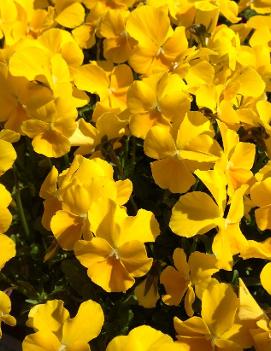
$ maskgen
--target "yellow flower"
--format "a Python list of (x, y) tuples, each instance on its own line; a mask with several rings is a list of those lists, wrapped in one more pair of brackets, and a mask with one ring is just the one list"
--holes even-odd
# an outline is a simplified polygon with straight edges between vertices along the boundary
[(72, 146), (80, 146), (75, 152), (75, 154), (82, 154), (80, 155), (90, 154), (94, 153), (96, 148), (100, 145), (104, 138), (109, 141), (113, 139), (113, 146), (118, 143), (118, 139), (122, 137), (127, 132), (128, 118), (114, 112), (105, 112), (96, 118), (95, 128), (91, 123), (86, 122), (84, 119), (79, 119), (77, 123), (77, 128), (74, 133), (69, 139)]
[[(166, 267), (162, 272), (160, 277), (160, 281), (164, 286), (167, 294), (162, 297), (162, 299), (167, 305), (179, 305), (184, 296), (185, 296), (184, 304), (187, 315), (192, 316), (194, 313), (192, 306), (195, 300), (195, 293), (201, 300), (204, 289), (208, 289), (209, 285), (216, 283), (217, 279), (210, 277), (219, 270), (216, 266), (216, 260), (215, 256), (198, 252), (197, 251), (192, 253), (187, 261), (184, 249), (176, 248), (173, 254), (174, 267), (170, 266)], [(193, 286), (195, 286), (195, 291), (194, 293)]]
[(11, 302), (9, 297), (7, 294), (0, 290), (0, 340), (2, 336), (1, 324), (2, 322), (11, 326), (15, 326), (16, 324), (16, 319), (12, 316), (9, 314), (11, 310)]
[(185, 34), (185, 27), (178, 27), (173, 31), (170, 25), (170, 20), (165, 6), (156, 8), (156, 7), (146, 5), (137, 7), (130, 15), (127, 20), (126, 30), (130, 36), (136, 40), (138, 44), (134, 49), (129, 58), (129, 63), (136, 72), (150, 75), (154, 73), (167, 71), (180, 55), (184, 53), (188, 47), (188, 43)]
[[(71, 319), (67, 309), (65, 309), (61, 300), (52, 300), (42, 304), (36, 305), (30, 310), (27, 323), (28, 326), (36, 330), (36, 332), (25, 337), (22, 345), (23, 351), (51, 351), (78, 350), (91, 351), (88, 342), (98, 336), (104, 322), (104, 315), (101, 306), (96, 302), (90, 300), (82, 302), (75, 317)], [(89, 322), (90, 316), (94, 316), (90, 324)]]
[(71, 145), (69, 141), (69, 138), (73, 133), (76, 127), (74, 111), (75, 107), (70, 100), (68, 103), (63, 95), (62, 98), (59, 98), (46, 102), (42, 105), (37, 107), (31, 111), (31, 117), (22, 123), (21, 129), (24, 134), (33, 139), (32, 144), (35, 151), (48, 157), (60, 157), (67, 153), (70, 149)]
[(76, 155), (69, 169), (65, 170), (62, 174), (58, 175), (57, 169), (53, 167), (41, 186), (40, 195), (44, 200), (44, 213), (42, 219), (42, 223), (47, 230), (51, 229), (60, 246), (65, 250), (69, 250), (73, 249), (75, 243), (83, 236), (84, 240), (92, 237), (90, 226), (92, 213), (99, 206), (95, 203), (101, 198), (104, 199), (111, 198), (121, 206), (128, 201), (132, 191), (132, 184), (130, 180), (120, 180), (116, 182), (113, 179), (113, 167), (105, 161), (99, 158), (94, 158), (90, 160), (79, 155)]
[(159, 124), (169, 125), (170, 122), (178, 121), (182, 119), (187, 111), (189, 111), (191, 98), (190, 97), (186, 90), (186, 85), (177, 74), (162, 74), (158, 73), (150, 76), (139, 81), (138, 80), (133, 83), (128, 91), (127, 98), (127, 105), (130, 115), (130, 125), (131, 133), (137, 137), (144, 138), (152, 126)]
[(187, 81), (187, 87), (188, 91), (196, 96), (196, 102), (199, 108), (205, 107), (210, 109), (214, 113), (216, 113), (216, 109), (219, 96), (222, 89), (221, 84), (214, 84), (215, 75), (215, 71), (213, 66), (208, 62), (203, 59), (197, 62), (188, 69), (184, 79)]
[(221, 134), (223, 145), (224, 151), (221, 158), (216, 162), (216, 167), (226, 174), (227, 181), (228, 187), (227, 191), (229, 196), (231, 197), (235, 190), (238, 189), (241, 185), (250, 183), (253, 177), (253, 173), (249, 170), (253, 167), (256, 152), (256, 148), (254, 144), (242, 142), (240, 142), (238, 134), (234, 131), (228, 128), (224, 123), (220, 122), (219, 127)]
[[(36, 39), (24, 40), (16, 47), (16, 51), (11, 56), (9, 62), (9, 67), (10, 73), (14, 76), (26, 77), (29, 81), (37, 79), (38, 80), (45, 84), (49, 84), (51, 88), (57, 91), (57, 85), (61, 85), (60, 83), (66, 82), (66, 83), (72, 80), (74, 70), (75, 70), (83, 63), (83, 53), (70, 33), (67, 31), (56, 28), (52, 28), (43, 33)], [(31, 59), (35, 56), (35, 60)]]
[(81, 66), (75, 71), (74, 78), (75, 85), (80, 89), (98, 95), (100, 99), (100, 103), (106, 107), (113, 108), (118, 108), (122, 110), (126, 109), (126, 99), (127, 91), (133, 80), (133, 76), (132, 71), (128, 65), (122, 64), (114, 67), (104, 68), (98, 65), (94, 62)]
[(214, 349), (225, 350), (231, 350), (242, 351), (244, 347), (248, 347), (252, 345), (247, 344), (247, 340), (243, 340), (242, 326), (237, 321), (237, 310), (239, 305), (239, 301), (230, 285), (222, 283), (218, 283), (211, 286), (203, 292), (202, 299), (202, 308), (201, 317), (193, 317), (185, 321), (182, 321), (176, 317), (174, 319), (174, 324), (177, 335), (178, 342), (182, 345), (188, 345), (190, 351), (196, 351), (200, 350), (205, 351), (213, 351)]
[(212, 249), (218, 260), (218, 267), (228, 270), (231, 270), (234, 255), (242, 252), (247, 242), (239, 227), (240, 221), (244, 214), (243, 196), (248, 186), (244, 185), (237, 189), (234, 193), (230, 201), (230, 207), (225, 219), (224, 216), (227, 198), (226, 191), (226, 176), (218, 169), (209, 171), (195, 171), (196, 175), (205, 185), (213, 196), (213, 198), (204, 192), (196, 191), (188, 193), (180, 197), (179, 201), (173, 206), (172, 214), (169, 225), (173, 232), (181, 236), (188, 237), (192, 237), (197, 234), (204, 234), (214, 228), (218, 227), (218, 232), (213, 240)]
[(161, 332), (149, 326), (145, 325), (142, 325), (131, 330), (127, 336), (118, 336), (113, 339), (108, 345), (105, 351), (123, 351), (127, 350), (140, 351), (160, 351), (164, 350), (173, 351), (188, 351), (189, 349), (185, 347), (181, 349), (179, 345), (173, 342), (172, 338), (168, 335)]
[(103, 201), (97, 202), (95, 208), (92, 209), (90, 216), (91, 229), (95, 235), (90, 241), (80, 240), (75, 244), (74, 251), (77, 258), (83, 266), (88, 268), (87, 272), (92, 281), (100, 286), (108, 292), (126, 292), (135, 282), (135, 277), (140, 277), (144, 275), (150, 270), (152, 263), (152, 259), (147, 257), (147, 253), (144, 244), (147, 242), (154, 242), (156, 237), (159, 233), (159, 226), (154, 216), (151, 212), (140, 209), (135, 217), (127, 216), (125, 208), (121, 207), (111, 200)]
[(102, 19), (99, 30), (100, 35), (105, 38), (103, 42), (103, 50), (104, 56), (107, 60), (111, 60), (116, 63), (121, 63), (127, 61), (130, 56), (135, 45), (136, 41), (132, 38), (130, 36), (126, 30), (126, 21), (130, 11), (118, 10), (109, 10), (106, 14)]
[(151, 163), (152, 174), (155, 181), (161, 188), (168, 189), (172, 192), (177, 193), (185, 193), (196, 181), (192, 174), (197, 169), (206, 169), (210, 164), (215, 162), (220, 157), (220, 147), (213, 137), (213, 133), (210, 121), (200, 112), (190, 111), (185, 116), (179, 126), (170, 128), (166, 126), (159, 125), (152, 127), (145, 138), (144, 149), (146, 155), (158, 160)]
[(5, 127), (16, 131), (20, 131), (20, 126), (22, 122), (27, 119), (27, 114), (25, 108), (26, 99), (27, 91), (28, 80), (22, 77), (15, 77), (11, 76), (8, 70), (8, 66), (4, 63), (0, 63), (0, 103), (2, 107), (0, 113), (0, 121), (5, 123)]

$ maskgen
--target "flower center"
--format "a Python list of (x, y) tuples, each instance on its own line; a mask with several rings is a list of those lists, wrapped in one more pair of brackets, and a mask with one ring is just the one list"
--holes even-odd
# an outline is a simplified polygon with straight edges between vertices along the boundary
[(108, 257), (111, 257), (109, 258), (113, 257), (118, 260), (120, 259), (120, 258), (116, 249), (113, 248), (111, 252)]

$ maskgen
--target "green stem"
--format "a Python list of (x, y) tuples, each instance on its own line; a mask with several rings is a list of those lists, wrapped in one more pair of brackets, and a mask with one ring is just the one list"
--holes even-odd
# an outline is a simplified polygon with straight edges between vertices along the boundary
[(16, 185), (15, 198), (16, 202), (18, 211), (25, 235), (27, 239), (30, 239), (31, 236), (30, 231), (26, 218), (23, 206), (20, 192), (19, 183), (17, 178), (15, 169), (14, 169), (15, 187)]

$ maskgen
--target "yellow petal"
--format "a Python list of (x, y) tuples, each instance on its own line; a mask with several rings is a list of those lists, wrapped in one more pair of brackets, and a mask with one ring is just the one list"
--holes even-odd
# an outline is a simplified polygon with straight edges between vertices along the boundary
[(51, 332), (57, 335), (60, 335), (62, 326), (65, 320), (69, 319), (69, 313), (64, 307), (64, 302), (60, 300), (50, 300), (43, 304), (39, 304), (35, 306), (31, 309), (29, 313), (27, 322), (27, 326), (31, 327), (39, 331), (44, 332), (50, 333)]
[(136, 80), (131, 86), (127, 94), (127, 105), (129, 110), (132, 114), (145, 113), (151, 110), (155, 107), (156, 101), (156, 86), (161, 76), (160, 74), (149, 77), (144, 79), (140, 81)]
[(12, 200), (11, 194), (10, 193), (3, 184), (0, 183), (0, 190), (1, 206), (4, 207), (8, 207), (10, 204)]
[(230, 285), (223, 283), (220, 283), (212, 285), (208, 289), (203, 292), (202, 299), (202, 317), (205, 322), (213, 335), (217, 337), (222, 336), (224, 332), (231, 328), (234, 322), (235, 317), (239, 303), (238, 299)]
[(59, 340), (52, 332), (44, 331), (40, 331), (33, 334), (27, 335), (24, 340), (22, 344), (23, 350), (30, 351), (48, 351), (46, 350), (55, 351), (59, 351), (61, 348), (61, 344)]
[[(19, 76), (27, 78), (30, 81), (35, 80), (39, 75), (43, 75), (46, 77), (50, 77), (50, 71), (49, 69), (50, 65), (50, 61), (46, 51), (38, 47), (32, 46), (34, 47), (28, 47), (24, 48), (24, 47), (17, 51), (12, 55), (10, 59), (9, 64), (10, 73), (14, 76)], [(35, 60), (31, 59), (35, 56)]]
[[(89, 300), (81, 303), (81, 304), (75, 317), (71, 319), (66, 320), (63, 327), (62, 343), (66, 345), (72, 345), (78, 342), (83, 344), (88, 342), (98, 336), (100, 332), (104, 322), (104, 316), (103, 311), (101, 307), (96, 301)], [(95, 319), (90, 323), (86, 323), (86, 322), (90, 316), (95, 316)]]
[(55, 215), (57, 211), (62, 210), (62, 205), (60, 201), (56, 198), (54, 197), (50, 197), (43, 202), (44, 210), (41, 221), (43, 226), (49, 231), (51, 230), (50, 225), (51, 220), (54, 215)]
[(107, 97), (108, 93), (109, 83), (108, 79), (104, 70), (98, 66), (93, 64), (82, 65), (75, 73), (74, 76), (74, 83), (79, 89), (87, 91), (93, 94), (97, 94), (102, 99)]
[(8, 142), (0, 139), (0, 147), (1, 151), (0, 158), (0, 175), (1, 175), (11, 168), (17, 156), (14, 148), (11, 143)]
[(131, 276), (136, 277), (140, 277), (145, 275), (150, 269), (153, 261), (152, 258), (148, 258), (146, 250), (144, 244), (138, 241), (131, 241), (126, 243), (125, 243), (117, 249), (117, 253), (119, 258), (124, 266)]
[(166, 294), (162, 296), (162, 299), (165, 304), (178, 306), (187, 290), (189, 281), (187, 281), (181, 272), (178, 272), (174, 267), (170, 266), (165, 268), (162, 272), (160, 276), (160, 281), (162, 285), (164, 285), (165, 290)]
[(240, 318), (241, 322), (246, 321), (253, 320), (251, 321), (256, 321), (264, 317), (264, 312), (253, 297), (249, 291), (241, 278), (239, 278), (239, 293), (240, 305), (238, 313), (238, 317)]
[(67, 186), (62, 193), (62, 198), (64, 203), (63, 205), (63, 209), (67, 211), (71, 212), (79, 216), (85, 216), (90, 208), (91, 201), (89, 193), (87, 189), (75, 180), (73, 180), (75, 181), (69, 185), (71, 186)]
[(197, 181), (193, 176), (188, 166), (190, 162), (185, 160), (180, 160), (174, 157), (169, 157), (152, 163), (151, 164), (152, 175), (156, 183), (163, 189), (168, 189), (174, 193), (184, 193), (189, 190), (192, 185)]
[(257, 97), (261, 96), (264, 92), (265, 88), (265, 83), (259, 74), (256, 70), (250, 67), (247, 67), (238, 77), (240, 85), (238, 92), (242, 95), (245, 96)]
[(135, 39), (139, 42), (140, 46), (147, 48), (152, 52), (157, 50), (164, 42), (166, 38), (169, 28), (170, 23), (166, 8), (155, 8), (151, 6), (146, 5), (135, 8), (137, 10), (132, 11), (127, 21), (126, 25), (126, 29), (129, 34)]
[(128, 179), (124, 179), (126, 180), (120, 180), (116, 182), (117, 192), (117, 198), (116, 200), (119, 205), (122, 205), (126, 203), (129, 199), (132, 193), (133, 189), (133, 183)]
[(12, 220), (12, 216), (9, 210), (1, 205), (0, 206), (0, 232), (3, 233), (7, 231), (11, 224)]
[(40, 134), (34, 137), (32, 141), (33, 149), (38, 153), (44, 155), (48, 157), (60, 157), (64, 155), (69, 152), (71, 146), (69, 140), (61, 134), (57, 132), (49, 131), (42, 134)]
[(142, 281), (144, 282), (142, 282), (136, 286), (135, 291), (135, 295), (137, 299), (139, 305), (144, 307), (145, 308), (153, 308), (155, 307), (157, 302), (160, 297), (158, 290), (157, 282), (155, 279), (154, 280), (149, 287), (149, 279), (153, 279), (153, 278), (147, 275), (147, 278)]
[(179, 75), (175, 74), (164, 74), (159, 81), (157, 88), (157, 99), (159, 108), (164, 116), (172, 121), (177, 120), (176, 111), (178, 111), (178, 120), (180, 120), (190, 108), (190, 98), (187, 91), (187, 87), (182, 80)]
[(226, 206), (226, 197), (227, 199), (226, 190), (226, 183), (227, 185), (225, 174), (219, 170), (215, 169), (216, 170), (204, 171), (196, 170), (194, 173), (205, 185), (211, 193), (220, 209), (221, 216), (225, 215), (224, 214), (224, 210)]
[(261, 182), (256, 182), (251, 188), (250, 192), (251, 198), (253, 202), (256, 206), (263, 207), (267, 206), (271, 204), (270, 198), (271, 190), (271, 178), (268, 177)]
[(0, 271), (8, 261), (15, 256), (16, 252), (15, 244), (14, 241), (7, 236), (3, 234), (0, 234), (0, 253), (1, 251), (0, 260)]
[(210, 196), (203, 192), (196, 191), (184, 195), (180, 197), (180, 198), (173, 208), (169, 226), (170, 226), (171, 230), (178, 235), (186, 237), (192, 237), (198, 234), (203, 234), (207, 232), (211, 229), (216, 227), (220, 216), (218, 207), (211, 198)]
[(55, 195), (57, 191), (57, 185), (58, 171), (54, 165), (51, 170), (44, 180), (40, 189), (39, 196), (43, 198), (44, 199), (46, 199), (50, 197)]
[(174, 317), (174, 327), (176, 331), (178, 339), (178, 340), (182, 340), (182, 336), (190, 336), (195, 338), (200, 336), (204, 336), (209, 334), (209, 332), (208, 328), (205, 323), (204, 320), (199, 317), (194, 316), (185, 321), (183, 321), (176, 317)]
[(121, 225), (121, 230), (120, 237), (118, 240), (118, 245), (121, 245), (130, 241), (136, 240), (142, 243), (150, 242), (154, 242), (160, 231), (159, 225), (153, 213), (149, 211), (143, 209), (139, 209), (136, 216), (127, 216), (123, 221)]
[(68, 212), (60, 210), (56, 212), (56, 213), (52, 218), (50, 223), (50, 227), (52, 231), (60, 246), (65, 250), (72, 250), (75, 244), (81, 237), (83, 233), (83, 223), (84, 219), (78, 216), (72, 214)]
[(93, 282), (102, 287), (106, 292), (123, 292), (129, 289), (134, 284), (134, 280), (128, 272), (127, 272), (117, 256), (117, 252), (111, 247), (105, 239), (95, 237), (90, 241), (83, 241), (81, 240), (76, 243), (74, 250), (77, 258), (83, 266), (87, 267), (88, 269), (87, 273)]
[(271, 206), (266, 206), (268, 207), (258, 208), (255, 211), (255, 216), (257, 225), (259, 228), (259, 229), (263, 231), (267, 229), (271, 229)]
[(177, 152), (174, 140), (170, 130), (167, 126), (155, 126), (150, 129), (145, 139), (144, 146), (144, 151), (146, 155), (155, 159), (160, 159), (165, 158), (169, 156), (174, 156)]
[(203, 134), (193, 139), (186, 145), (185, 150), (180, 150), (179, 152), (179, 156), (184, 159), (201, 162), (215, 162), (219, 158), (221, 151), (219, 144), (210, 136), (206, 134)]
[(249, 170), (251, 169), (254, 163), (255, 156), (256, 152), (256, 148), (254, 144), (248, 143), (239, 142), (236, 146), (230, 160), (234, 166), (234, 167)]
[(184, 303), (185, 310), (188, 316), (190, 317), (194, 315), (193, 304), (195, 300), (196, 297), (193, 289), (191, 285), (192, 284), (190, 284), (186, 293)]
[(203, 253), (196, 251), (190, 255), (189, 260), (189, 264), (191, 272), (191, 280), (193, 285), (194, 283), (196, 290), (197, 295), (200, 299), (204, 290), (209, 284), (211, 280), (211, 276), (219, 270), (216, 265), (217, 263), (216, 257), (213, 255)]
[(263, 287), (271, 296), (271, 282), (270, 278), (271, 270), (271, 263), (267, 263), (262, 270), (260, 274), (260, 280)]
[(77, 2), (74, 2), (65, 8), (56, 16), (55, 20), (61, 25), (68, 28), (74, 28), (80, 25), (84, 20), (85, 15), (85, 11), (83, 5)]
[(261, 242), (258, 242), (253, 240), (249, 240), (247, 241), (247, 245), (245, 247), (241, 252), (241, 257), (245, 259), (254, 258), (259, 258), (264, 259), (271, 260), (271, 239), (269, 238)]

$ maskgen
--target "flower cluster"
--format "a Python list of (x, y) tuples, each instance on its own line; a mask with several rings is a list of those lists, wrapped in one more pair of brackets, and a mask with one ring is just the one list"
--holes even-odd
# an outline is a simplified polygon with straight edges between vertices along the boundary
[[(265, 0), (1, 0), (0, 5), (0, 176), (4, 178), (0, 186), (0, 270), (4, 270), (6, 291), (0, 290), (0, 321), (14, 327), (17, 321), (11, 314), (10, 295), (15, 291), (27, 304), (28, 319), (19, 317), (19, 327), (25, 322), (35, 333), (24, 332), (22, 351), (88, 351), (93, 342), (97, 350), (174, 351), (241, 351), (252, 347), (257, 351), (271, 351), (271, 322), (267, 312), (268, 302), (258, 300), (258, 291), (263, 300), (271, 296), (271, 61), (271, 2)], [(19, 273), (9, 273), (20, 265), (23, 272), (40, 267), (48, 272), (36, 281), (24, 282)], [(128, 315), (121, 330), (113, 330), (111, 313), (117, 314), (117, 302), (127, 307)], [(137, 311), (155, 310), (158, 319), (166, 315), (171, 320), (166, 326)], [(83, 293), (78, 297), (71, 290), (82, 283)], [(65, 263), (76, 270), (75, 285)], [(25, 203), (26, 199), (37, 202), (36, 209)], [(10, 270), (6, 264), (11, 259), (18, 260)], [(72, 317), (64, 305), (78, 313)], [(57, 276), (46, 278), (51, 268)]]

